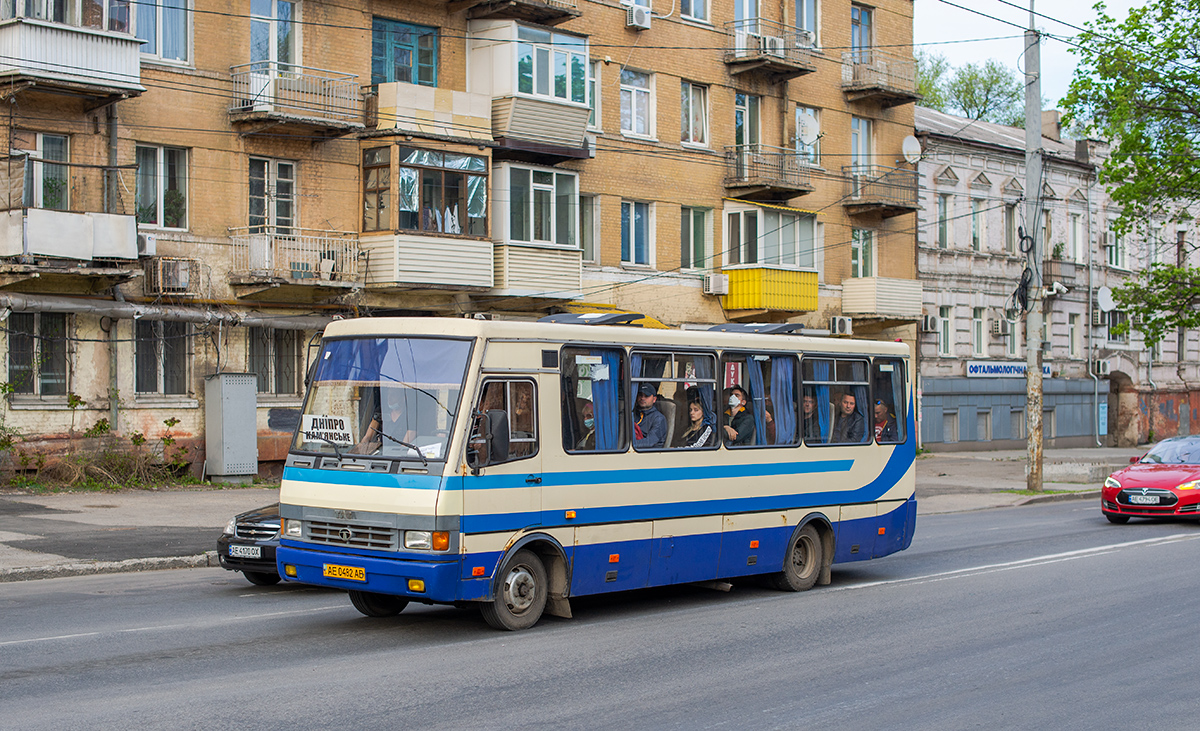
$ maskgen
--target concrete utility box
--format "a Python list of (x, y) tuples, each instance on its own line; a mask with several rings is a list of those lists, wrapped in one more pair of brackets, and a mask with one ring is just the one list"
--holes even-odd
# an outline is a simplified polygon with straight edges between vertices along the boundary
[(257, 475), (258, 462), (256, 413), (257, 403), (257, 375), (252, 373), (219, 373), (205, 377), (205, 405), (206, 473), (211, 480), (249, 483)]

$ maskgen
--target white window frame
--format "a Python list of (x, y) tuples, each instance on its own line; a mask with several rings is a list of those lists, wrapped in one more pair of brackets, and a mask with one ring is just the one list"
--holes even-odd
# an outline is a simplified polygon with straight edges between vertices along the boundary
[(871, 119), (855, 116), (851, 116), (851, 166), (874, 166), (873, 151), (873, 125)]
[(1017, 204), (1013, 203), (1005, 204), (1004, 210), (1005, 232), (1005, 249), (1006, 253), (1013, 254), (1017, 253), (1018, 249), (1017, 216)]
[(1128, 269), (1127, 256), (1127, 250), (1125, 237), (1111, 230), (1112, 223), (1110, 221), (1110, 229), (1107, 234), (1110, 238), (1111, 245), (1108, 249), (1106, 260), (1109, 267), (1116, 268), (1124, 270)]
[[(681, 236), (680, 240), (681, 248), (681, 270), (690, 271), (707, 271), (712, 269), (712, 235), (713, 213), (712, 209), (686, 206), (681, 206)], [(700, 230), (698, 235), (702, 237), (701, 248), (702, 261), (696, 262), (696, 253), (697, 221), (698, 216)], [(689, 252), (685, 262), (684, 251)]]
[(601, 101), (602, 95), (600, 94), (602, 69), (603, 62), (588, 60), (587, 93), (591, 112), (589, 116), (588, 130), (602, 131), (602, 116)]
[[(710, 138), (709, 133), (709, 111), (708, 106), (709, 86), (681, 80), (681, 143), (687, 146), (708, 147)], [(699, 130), (696, 129), (696, 110), (698, 106), (700, 113)]]
[[(270, 63), (277, 73), (281, 69), (275, 64), (290, 66), (303, 66), (302, 55), (303, 49), (301, 7), (301, 0), (269, 0), (271, 9), (271, 15), (263, 15), (249, 14), (252, 40), (254, 23), (266, 23), (268, 28), (268, 56), (264, 59), (255, 59), (251, 56), (251, 63)], [(278, 9), (280, 1), (293, 5), (293, 15), (288, 21), (294, 29), (291, 39), (290, 53), (294, 57), (290, 60), (284, 61), (279, 59), (278, 33), (279, 19)], [(251, 52), (253, 55), (253, 42), (251, 42)]]
[[(192, 0), (184, 0), (176, 7), (166, 8), (176, 12), (185, 25), (185, 59), (164, 57), (156, 50), (152, 51), (147, 48), (149, 40), (139, 27), (143, 15), (153, 14), (155, 25), (155, 49), (161, 48), (163, 25), (162, 0), (155, 2), (132, 3), (127, 0), (98, 0), (101, 14), (98, 24), (83, 25), (83, 3), (78, 0), (69, 0), (56, 8), (53, 0), (15, 0), (4, 0), (0, 5), (0, 21), (16, 17), (34, 18), (67, 25), (106, 32), (124, 33), (135, 36), (144, 41), (141, 50), (142, 58), (175, 65), (189, 65), (192, 57)], [(122, 10), (125, 17), (121, 18), (118, 9)], [(53, 11), (62, 10), (61, 14)]]
[(950, 248), (952, 241), (952, 226), (950, 220), (951, 202), (952, 194), (944, 193), (938, 193), (936, 202), (937, 224), (937, 243), (938, 247), (943, 249)]
[(1006, 340), (1005, 347), (1005, 352), (1008, 357), (1016, 357), (1018, 350), (1018, 344), (1022, 341), (1020, 337), (1020, 320), (1007, 320), (1009, 327), (1009, 334)]
[[(872, 7), (852, 3), (850, 20), (851, 30), (851, 50), (855, 52), (867, 51), (872, 48), (875, 34), (874, 12)], [(869, 62), (869, 57), (856, 62)], [(865, 24), (861, 22), (864, 14), (867, 20)], [(860, 30), (865, 26), (866, 31)]]
[(987, 353), (986, 341), (987, 329), (987, 320), (985, 308), (981, 307), (974, 307), (972, 315), (972, 331), (971, 336), (973, 357), (986, 357)]
[[(144, 41), (141, 52), (144, 58), (171, 65), (191, 65), (193, 57), (193, 0), (183, 0), (180, 8), (163, 8), (163, 0), (156, 3), (143, 2), (136, 5), (136, 10), (131, 13), (132, 33)], [(180, 58), (163, 56), (161, 51), (166, 27), (164, 21), (164, 10), (176, 11), (184, 24), (185, 45), (184, 58)], [(155, 33), (154, 50), (149, 50), (149, 43), (140, 26), (142, 13), (154, 13)], [(296, 2), (297, 17), (292, 20), (299, 32), (299, 10), (300, 2)]]
[(601, 239), (600, 212), (600, 196), (596, 194), (580, 194), (578, 207), (580, 212), (578, 227), (579, 238), (583, 264), (600, 265), (600, 243)]
[[(768, 266), (791, 270), (814, 271), (818, 266), (818, 243), (820, 234), (815, 216), (797, 211), (782, 211), (751, 206), (734, 206), (724, 209), (723, 213), (726, 223), (724, 227), (723, 266), (728, 267), (755, 267)], [(746, 217), (754, 217), (753, 251), (750, 247), (750, 235), (747, 231)], [(775, 238), (772, 246), (773, 235), (786, 232), (789, 227), (794, 231), (788, 242), (781, 236)], [(808, 240), (809, 246), (806, 251), (804, 234), (806, 230), (810, 233)], [(735, 215), (738, 223), (731, 223)], [(811, 259), (811, 263), (806, 263), (804, 259)]]
[(980, 198), (973, 198), (971, 202), (972, 250), (979, 252), (986, 250), (986, 223), (984, 211), (984, 200)]
[[(641, 267), (652, 268), (656, 267), (655, 224), (655, 207), (652, 202), (622, 199), (621, 204), (621, 219), (622, 265), (630, 267)], [(634, 240), (635, 232), (635, 217), (639, 206), (645, 206), (644, 213), (644, 219), (646, 243), (646, 261), (640, 262), (636, 260)], [(624, 243), (627, 233), (629, 244), (629, 256), (627, 257), (624, 250)], [(628, 220), (628, 232), (626, 229)]]
[[(154, 176), (155, 190), (156, 223), (138, 222), (139, 228), (146, 228), (166, 230), (188, 230), (189, 197), (190, 185), (189, 173), (190, 165), (190, 154), (187, 148), (157, 145), (137, 144), (135, 148), (135, 159), (143, 148), (155, 151), (155, 169)], [(183, 166), (182, 176), (184, 188), (182, 193), (184, 200), (183, 226), (170, 227), (165, 224), (166, 195), (167, 171), (166, 153), (168, 150), (178, 153), (182, 156)], [(139, 190), (141, 181), (139, 176)]]
[[(513, 64), (513, 89), (521, 96), (548, 100), (558, 104), (567, 104), (575, 106), (588, 106), (588, 42), (586, 37), (558, 31), (517, 24), (517, 59)], [(522, 90), (519, 59), (528, 48), (533, 64), (530, 90)], [(582, 102), (574, 99), (572, 93), (573, 78), (572, 67), (575, 62), (583, 63)], [(560, 61), (565, 68), (565, 96), (560, 96), (556, 93), (555, 70)], [(546, 91), (539, 91), (539, 81), (544, 75)]]
[(795, 111), (795, 124), (796, 134), (794, 140), (794, 145), (799, 161), (803, 164), (814, 166), (820, 166), (820, 133), (818, 132), (818, 138), (811, 144), (806, 144), (801, 141), (799, 132), (801, 116), (808, 113), (816, 122), (819, 131), (820, 127), (820, 109), (813, 107), (809, 107), (797, 104)]
[(1083, 245), (1082, 214), (1073, 212), (1069, 214), (1068, 222), (1069, 228), (1068, 234), (1070, 238), (1069, 245), (1070, 252), (1069, 257), (1070, 261), (1079, 262), (1083, 261)]
[(876, 276), (876, 264), (877, 248), (875, 240), (875, 231), (871, 229), (853, 228), (851, 239), (851, 278), (867, 278)]
[(819, 23), (821, 7), (821, 0), (796, 0), (795, 7), (795, 26), (798, 30), (807, 31), (811, 34), (813, 47), (820, 47)]
[[(621, 133), (626, 136), (648, 139), (654, 139), (656, 134), (655, 123), (655, 74), (631, 69), (622, 69), (620, 84), (621, 112)], [(646, 78), (646, 86), (642, 87), (627, 83), (626, 74)], [(637, 131), (637, 126), (639, 106), (645, 115), (644, 124), (645, 132)], [(627, 128), (627, 119), (631, 127)]]
[(1081, 357), (1082, 347), (1082, 329), (1080, 325), (1081, 317), (1078, 313), (1068, 313), (1068, 335), (1069, 357), (1077, 359)]
[[(253, 230), (262, 227), (276, 230), (276, 233), (285, 235), (300, 227), (300, 214), (299, 165), (298, 161), (250, 156), (247, 177), (249, 181), (256, 163), (265, 163), (265, 170), (263, 202), (264, 210), (262, 223), (254, 223), (249, 219), (255, 215), (249, 212), (253, 210), (253, 201), (257, 196), (248, 195), (248, 224)], [(285, 201), (290, 202), (292, 210), (290, 217), (279, 218), (279, 204)], [(289, 178), (280, 176), (282, 166), (289, 166), (293, 175)], [(284, 193), (280, 190), (290, 188), (291, 193)]]
[[(758, 95), (737, 91), (735, 95), (734, 115), (735, 131), (735, 144), (748, 148), (755, 148), (761, 141), (761, 118), (762, 98)], [(742, 130), (743, 134), (743, 139), (739, 144), (736, 140), (737, 120), (739, 113), (743, 118)]]
[(704, 23), (711, 23), (709, 16), (711, 10), (709, 0), (681, 0), (680, 13), (681, 18), (687, 19)]
[(939, 324), (938, 355), (944, 357), (950, 357), (952, 354), (952, 342), (954, 311), (953, 306), (939, 306)]
[[(69, 163), (71, 156), (71, 137), (65, 134), (36, 133), (28, 132), (36, 136), (34, 149), (14, 149), (13, 152), (19, 155), (29, 155), (25, 162), (25, 198), (21, 204), (25, 207), (41, 209), (45, 207), (45, 198), (44, 194), (47, 166), (52, 165), (62, 168), (65, 185), (62, 205), (52, 210), (70, 210), (71, 200), (71, 180)], [(47, 137), (62, 139), (65, 160), (52, 162), (45, 160), (45, 141)]]
[[(573, 171), (548, 167), (506, 163), (496, 163), (493, 170), (494, 180), (493, 199), (494, 211), (493, 224), (497, 230), (497, 240), (502, 242), (562, 249), (579, 249), (579, 175)], [(530, 195), (524, 214), (527, 218), (528, 238), (516, 238), (512, 225), (513, 208), (515, 199), (512, 193), (512, 173), (519, 170), (528, 172), (530, 179)], [(547, 240), (533, 239), (534, 223), (535, 190), (550, 191), (550, 215), (549, 232), (552, 238)], [(572, 180), (572, 193), (565, 209), (557, 194), (560, 178)], [(558, 241), (560, 216), (568, 216), (564, 221), (570, 225), (566, 232), (569, 241)], [(554, 175), (552, 184), (534, 183), (533, 178), (538, 172)]]

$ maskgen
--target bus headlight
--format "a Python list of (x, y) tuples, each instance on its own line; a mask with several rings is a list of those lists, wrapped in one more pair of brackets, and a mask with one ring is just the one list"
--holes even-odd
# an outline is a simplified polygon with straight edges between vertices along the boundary
[(285, 522), (285, 535), (288, 537), (298, 538), (302, 537), (302, 520), (287, 519)]
[(432, 539), (431, 532), (427, 531), (405, 531), (404, 538), (404, 547), (407, 549), (419, 549), (430, 550), (432, 547)]

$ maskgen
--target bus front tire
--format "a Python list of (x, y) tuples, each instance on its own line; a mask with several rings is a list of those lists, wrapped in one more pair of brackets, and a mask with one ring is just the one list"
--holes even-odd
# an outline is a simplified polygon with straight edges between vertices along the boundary
[(823, 563), (822, 542), (819, 533), (812, 525), (807, 525), (794, 533), (785, 556), (783, 571), (776, 575), (773, 582), (777, 589), (787, 591), (804, 591), (812, 588), (820, 575)]
[(489, 625), (496, 629), (510, 631), (527, 629), (535, 625), (540, 618), (546, 605), (548, 585), (546, 570), (540, 558), (530, 550), (522, 549), (515, 552), (506, 562), (501, 572), (501, 581), (497, 588), (496, 596), (492, 601), (481, 605), (481, 613)]
[(354, 607), (364, 615), (371, 617), (388, 617), (397, 615), (409, 604), (408, 600), (398, 596), (351, 590), (347, 592)]

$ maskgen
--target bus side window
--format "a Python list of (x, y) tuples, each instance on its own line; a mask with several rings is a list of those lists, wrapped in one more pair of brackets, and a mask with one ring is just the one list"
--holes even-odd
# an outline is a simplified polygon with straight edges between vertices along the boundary
[[(476, 410), (479, 414), (501, 409), (507, 414), (510, 435), (508, 459), (503, 461), (515, 461), (535, 455), (538, 450), (535, 386), (533, 382), (525, 380), (489, 380), (485, 382)], [(480, 417), (476, 417), (470, 440), (470, 451), (477, 451), (482, 448), (483, 438), (479, 422)]]
[[(799, 443), (797, 400), (797, 365), (795, 357), (789, 355), (739, 354), (725, 354), (724, 363), (725, 442), (727, 447), (756, 446), (793, 446)], [(734, 406), (732, 396), (741, 401), (741, 406)]]
[(620, 348), (584, 348), (564, 347), (561, 355), (562, 413), (562, 434), (564, 450), (568, 452), (614, 452), (627, 450), (630, 427), (628, 388), (625, 376), (625, 352)]
[(904, 443), (907, 438), (906, 429), (907, 425), (904, 378), (904, 365), (902, 360), (877, 358), (873, 364), (872, 384), (874, 391), (873, 417), (874, 435), (876, 441), (881, 444), (891, 444)]

